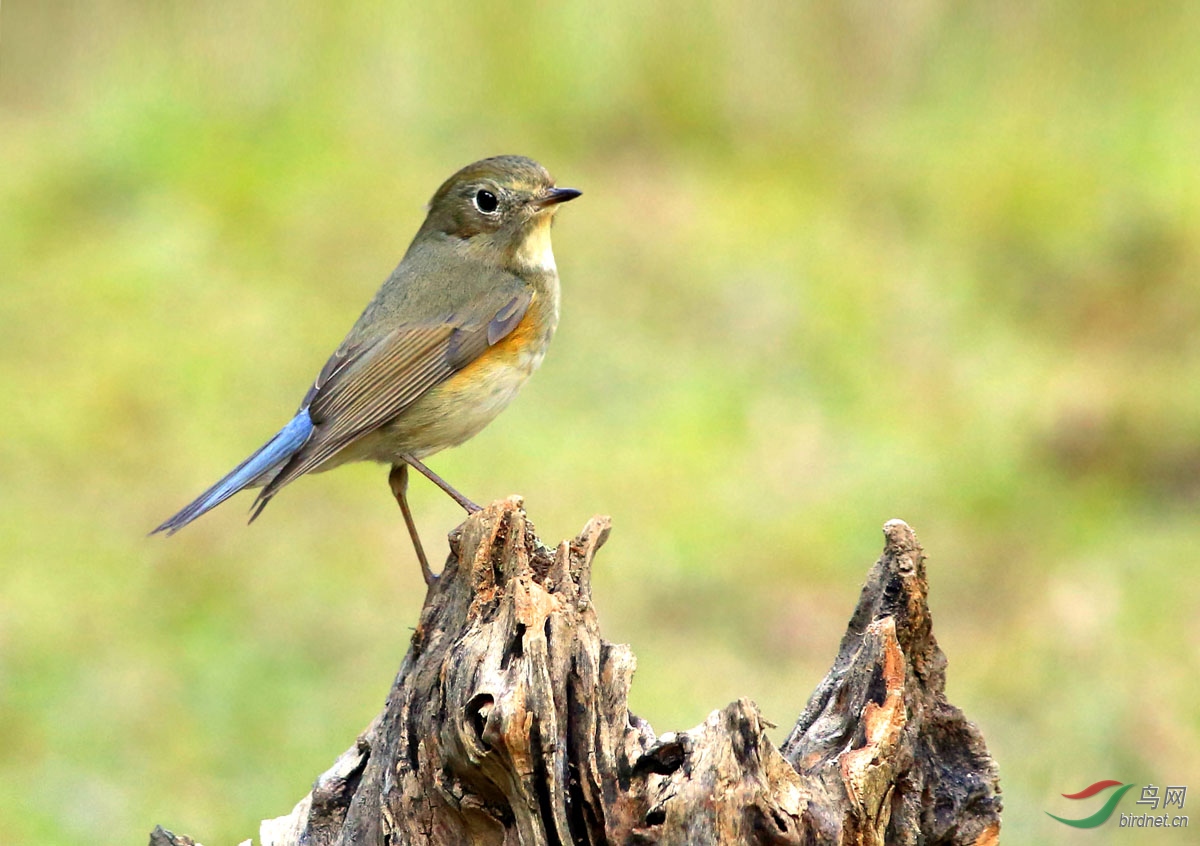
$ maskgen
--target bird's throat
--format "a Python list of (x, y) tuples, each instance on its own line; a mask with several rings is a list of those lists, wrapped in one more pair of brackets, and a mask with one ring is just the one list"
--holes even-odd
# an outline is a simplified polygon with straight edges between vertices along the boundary
[(524, 236), (518, 243), (511, 256), (513, 269), (523, 276), (539, 273), (556, 274), (557, 270), (551, 244), (551, 215), (543, 213), (534, 218), (526, 229)]

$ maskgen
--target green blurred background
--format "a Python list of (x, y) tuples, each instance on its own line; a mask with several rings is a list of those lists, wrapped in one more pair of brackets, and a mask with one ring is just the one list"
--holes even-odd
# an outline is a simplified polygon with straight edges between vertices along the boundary
[[(554, 240), (564, 287), (561, 329), (544, 366), (511, 409), (475, 441), (431, 463), (479, 501), (519, 491), (547, 543), (575, 534), (594, 512), (612, 514), (615, 533), (595, 565), (595, 599), (606, 635), (639, 655), (631, 706), (661, 731), (688, 728), (739, 695), (755, 699), (783, 737), (832, 658), (888, 518), (907, 519), (927, 546), (935, 630), (949, 659), (949, 695), (982, 729), (1002, 771), (1007, 843), (1185, 843), (1184, 832), (1071, 831), (1044, 815), (1086, 816), (1059, 795), (1102, 779), (1191, 786), (1187, 810), (1200, 817), (1200, 530), (1200, 5), (1088, 3), (767, 3), (711, 10), (688, 4), (501, 4), (8, 2), (0, 19), (0, 372), (9, 418), (0, 447), (0, 827), (5, 844), (141, 843), (156, 822), (219, 846), (256, 834), (259, 819), (286, 813), (380, 708), (423, 599), (419, 573), (381, 467), (360, 465), (296, 483), (247, 530), (243, 497), (169, 540), (144, 534), (275, 432), (409, 241), (439, 181), (470, 160), (509, 151), (534, 156), (586, 196), (560, 213)], [(462, 518), (450, 500), (417, 478), (413, 501), (429, 547)]]

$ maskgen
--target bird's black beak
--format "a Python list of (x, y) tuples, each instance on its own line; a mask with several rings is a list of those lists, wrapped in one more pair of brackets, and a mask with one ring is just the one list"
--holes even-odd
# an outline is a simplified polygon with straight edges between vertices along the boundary
[(581, 196), (582, 192), (578, 190), (570, 188), (551, 188), (544, 194), (534, 201), (533, 205), (539, 210), (543, 209), (569, 201)]

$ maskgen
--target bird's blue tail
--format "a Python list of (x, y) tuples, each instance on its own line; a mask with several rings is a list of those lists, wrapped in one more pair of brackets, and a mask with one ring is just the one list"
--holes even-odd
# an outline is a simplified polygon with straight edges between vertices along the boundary
[(303, 407), (292, 420), (268, 442), (183, 509), (153, 530), (151, 534), (163, 532), (172, 534), (254, 482), (266, 473), (286, 462), (306, 443), (314, 428), (307, 409)]

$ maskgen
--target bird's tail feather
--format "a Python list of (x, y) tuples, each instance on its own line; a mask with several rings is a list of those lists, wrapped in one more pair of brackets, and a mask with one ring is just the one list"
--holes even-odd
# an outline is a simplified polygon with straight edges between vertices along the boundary
[(183, 509), (153, 530), (151, 534), (163, 532), (172, 534), (290, 459), (307, 441), (314, 429), (307, 408), (302, 410), (274, 437)]

